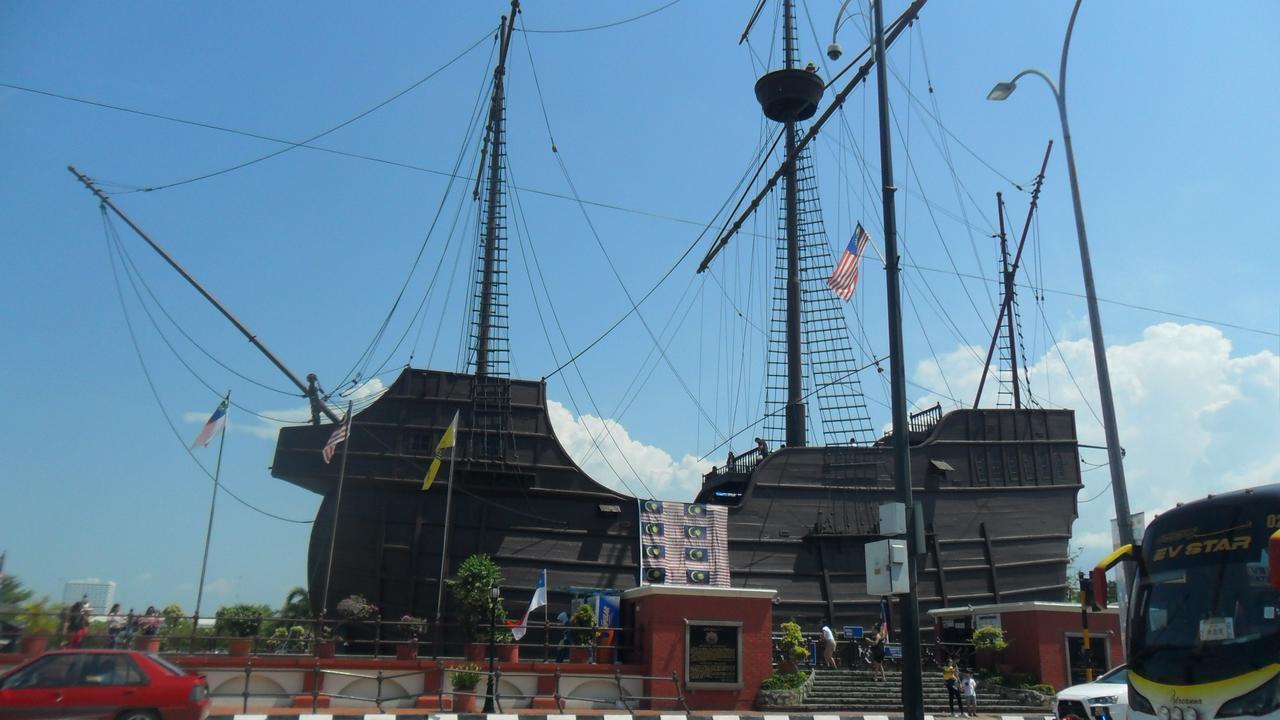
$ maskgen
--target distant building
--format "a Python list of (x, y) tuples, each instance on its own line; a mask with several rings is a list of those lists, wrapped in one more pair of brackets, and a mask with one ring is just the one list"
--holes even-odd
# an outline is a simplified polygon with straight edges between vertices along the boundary
[(70, 604), (80, 600), (87, 595), (95, 613), (100, 614), (105, 614), (114, 602), (116, 583), (112, 581), (103, 581), (96, 578), (68, 581), (65, 585), (62, 599), (65, 604)]

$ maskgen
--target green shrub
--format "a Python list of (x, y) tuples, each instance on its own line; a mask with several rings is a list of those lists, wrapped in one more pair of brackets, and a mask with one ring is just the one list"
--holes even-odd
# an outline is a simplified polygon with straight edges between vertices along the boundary
[(243, 638), (257, 635), (262, 625), (263, 621), (271, 615), (271, 608), (265, 605), (246, 604), (242, 603), (221, 608), (216, 613), (215, 628), (217, 635)]
[(985, 626), (974, 631), (971, 642), (973, 646), (976, 650), (989, 650), (995, 652), (1002, 651), (1008, 647), (1004, 632), (1002, 628), (994, 626)]
[(466, 663), (461, 665), (451, 667), (448, 669), (452, 685), (455, 690), (468, 691), (473, 691), (478, 685), (482, 675), (480, 667), (473, 663)]
[(763, 681), (761, 685), (761, 689), (766, 690), (775, 690), (794, 689), (802, 687), (807, 680), (807, 673), (798, 671), (796, 672), (775, 672)]
[(1055, 688), (1051, 685), (1043, 683), (1036, 683), (1027, 686), (1027, 688), (1041, 694), (1052, 698), (1056, 693)]
[(500, 587), (504, 579), (499, 567), (487, 554), (474, 554), (465, 559), (459, 567), (455, 578), (447, 582), (457, 607), (456, 617), (469, 641), (480, 642), (488, 640), (488, 628), (492, 614), (496, 625), (504, 625), (507, 617), (500, 595), (496, 600), (489, 597), (490, 588)]
[(575, 611), (569, 623), (576, 628), (573, 632), (574, 641), (576, 645), (588, 645), (594, 642), (598, 628), (595, 614), (590, 605), (583, 603)]
[(781, 624), (782, 636), (779, 642), (784, 657), (795, 663), (800, 663), (808, 658), (809, 653), (799, 624), (793, 621), (789, 621)]
[(335, 608), (336, 612), (339, 617), (351, 620), (365, 620), (373, 617), (377, 612), (377, 607), (368, 601), (363, 595), (353, 594), (340, 601)]
[(47, 596), (36, 600), (31, 600), (24, 605), (20, 619), (20, 623), (25, 634), (29, 636), (47, 636), (56, 633), (61, 627), (62, 606), (53, 602)]

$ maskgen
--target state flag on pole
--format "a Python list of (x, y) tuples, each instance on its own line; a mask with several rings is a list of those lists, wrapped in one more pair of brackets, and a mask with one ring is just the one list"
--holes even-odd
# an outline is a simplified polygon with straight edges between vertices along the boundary
[(545, 568), (540, 575), (528, 608), (522, 619), (518, 625), (512, 628), (512, 635), (517, 641), (522, 639), (526, 632), (528, 622), (531, 615), (535, 610), (546, 605), (546, 586), (547, 576)]
[(457, 410), (453, 419), (438, 444), (431, 464), (423, 482), (422, 490), (428, 490), (432, 484), (443, 462), (443, 451), (454, 446), (459, 417)]
[(869, 238), (860, 223), (856, 227), (854, 235), (836, 265), (831, 276), (828, 281), (828, 285), (835, 294), (843, 300), (848, 301), (854, 292), (859, 276), (860, 260)]
[(190, 447), (194, 448), (197, 446), (207, 447), (212, 438), (222, 427), (226, 419), (227, 401), (223, 400), (206, 422), (198, 436), (197, 436)]
[(350, 412), (344, 420), (333, 432), (323, 448), (322, 453), (323, 459), (326, 464), (330, 463), (335, 452), (337, 446), (348, 438), (350, 424), (351, 422), (351, 415)]

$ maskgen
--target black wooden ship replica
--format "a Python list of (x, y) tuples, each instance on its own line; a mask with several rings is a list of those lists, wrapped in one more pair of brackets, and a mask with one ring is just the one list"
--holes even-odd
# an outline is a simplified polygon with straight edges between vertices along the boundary
[[(325, 463), (321, 454), (340, 417), (319, 391), (314, 375), (301, 382), (243, 325), (222, 310), (311, 400), (313, 422), (280, 430), (271, 475), (324, 496), (312, 530), (307, 576), (315, 610), (333, 609), (339, 599), (358, 592), (380, 607), (383, 617), (444, 617), (452, 640), (459, 636), (441, 582), (469, 555), (486, 552), (502, 567), (508, 611), (518, 613), (545, 568), (553, 617), (582, 588), (624, 590), (641, 584), (640, 500), (589, 478), (560, 444), (551, 425), (545, 381), (510, 378), (507, 307), (505, 69), (513, 24), (504, 20), (476, 187), (483, 223), (478, 239), (471, 351), (467, 373), (405, 368), (383, 395), (353, 415), (342, 462)], [(780, 122), (787, 160), (761, 193), (781, 186), (781, 209), (764, 420), (757, 432), (774, 451), (740, 440), (748, 449), (706, 475), (695, 502), (727, 507), (732, 586), (778, 590), (777, 616), (812, 626), (825, 617), (839, 624), (874, 623), (880, 599), (866, 595), (863, 545), (879, 538), (878, 506), (895, 499), (891, 437), (876, 437), (860, 390), (858, 370), (874, 371), (875, 359), (855, 357), (841, 306), (825, 284), (834, 260), (822, 222), (808, 142), (871, 68), (871, 59), (859, 66), (822, 116), (805, 129), (827, 88), (814, 71), (796, 67), (792, 1), (784, 0), (785, 67), (762, 77), (755, 88), (767, 116)], [(1012, 279), (1022, 245), (1012, 261), (1005, 256), (1005, 291), (987, 363), (999, 348), (999, 408), (918, 412), (909, 422), (911, 480), (925, 529), (925, 551), (919, 567), (920, 608), (1005, 601), (1060, 600), (1064, 594), (1070, 534), (1081, 477), (1073, 411), (1023, 406), (1016, 362)], [(424, 474), (455, 412), (460, 419), (451, 468), (423, 492)], [(889, 44), (909, 25), (925, 1), (916, 0), (887, 30)], [(703, 260), (702, 270), (744, 220), (737, 221)], [(86, 177), (79, 176), (112, 210), (125, 217)], [(823, 428), (819, 434), (805, 429), (810, 418)]]
[[(435, 617), (446, 528), (444, 480), (422, 493), (423, 470), (456, 410), (461, 418), (454, 475), (455, 492), (444, 566), (453, 568), (471, 553), (489, 553), (508, 579), (503, 595), (515, 606), (529, 596), (540, 571), (548, 569), (552, 607), (565, 605), (568, 587), (627, 589), (641, 583), (637, 499), (597, 483), (577, 466), (557, 440), (548, 415), (545, 382), (509, 378), (506, 333), (503, 60), (497, 66), (486, 143), (484, 227), (480, 239), (472, 366), (467, 373), (406, 369), (380, 398), (354, 418), (329, 599), (361, 592), (391, 615)], [(878, 505), (894, 500), (890, 438), (875, 438), (858, 385), (857, 365), (837, 301), (824, 284), (833, 260), (822, 222), (802, 120), (814, 115), (824, 85), (815, 73), (795, 68), (791, 2), (785, 3), (786, 68), (762, 77), (756, 90), (770, 118), (781, 121), (790, 157), (776, 179), (785, 194), (773, 324), (787, 340), (771, 344), (771, 366), (790, 383), (770, 389), (770, 413), (761, 433), (775, 451), (753, 447), (707, 475), (696, 502), (728, 506), (732, 586), (778, 589), (777, 617), (793, 617), (810, 627), (826, 616), (841, 624), (872, 623), (880, 600), (865, 594), (863, 544), (878, 539)], [(1023, 407), (1018, 390), (1012, 307), (1012, 268), (1006, 252), (1006, 293), (992, 346), (1001, 350), (1000, 389), (1014, 401), (1004, 408), (924, 411), (910, 418), (912, 483), (923, 514), (927, 551), (919, 573), (921, 609), (998, 601), (1060, 600), (1064, 593), (1068, 547), (1081, 477), (1073, 411)], [(324, 496), (312, 533), (309, 574), (313, 598), (319, 598), (334, 517), (338, 468), (320, 460), (331, 425), (282, 429), (272, 474)], [(826, 445), (807, 444), (805, 397), (816, 397)], [(889, 42), (904, 30), (924, 3), (916, 2), (889, 28)], [(848, 88), (865, 76), (872, 62), (866, 61)]]

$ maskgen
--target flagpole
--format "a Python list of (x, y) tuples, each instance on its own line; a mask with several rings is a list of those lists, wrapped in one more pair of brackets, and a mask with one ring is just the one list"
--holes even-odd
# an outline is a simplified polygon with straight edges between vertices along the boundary
[(339, 514), (349, 447), (352, 441), (352, 424), (353, 420), (352, 409), (353, 402), (349, 401), (345, 421), (347, 425), (346, 437), (343, 442), (343, 449), (335, 501), (326, 569), (323, 594), (321, 599), (322, 605), (321, 617), (323, 618), (327, 616), (331, 575)]
[[(227, 426), (227, 419), (224, 413), (220, 435), (218, 452), (216, 460), (211, 500), (204, 546), (202, 563), (193, 619), (193, 630), (198, 627), (207, 568), (216, 501), (219, 487), (220, 469), (224, 446)], [(229, 389), (222, 402), (229, 410), (229, 400), (231, 392)]]
[[(447, 481), (446, 504), (441, 551), (441, 562), (438, 580), (437, 603), (435, 617), (435, 630), (434, 655), (439, 656), (441, 637), (441, 624), (444, 589), (448, 559), (448, 552), (452, 515), (452, 507), (451, 502), (454, 486), (454, 467), (456, 463), (456, 448), (459, 443), (460, 423), (454, 429), (455, 434), (453, 438), (448, 476)], [(459, 417), (455, 413), (455, 420)]]

